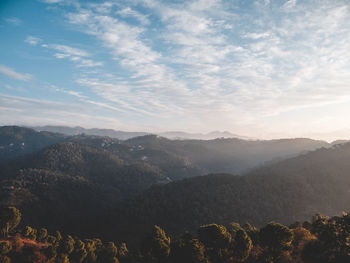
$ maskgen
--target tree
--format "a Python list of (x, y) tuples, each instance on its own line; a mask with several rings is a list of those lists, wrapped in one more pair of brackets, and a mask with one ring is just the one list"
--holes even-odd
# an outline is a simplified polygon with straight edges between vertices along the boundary
[(234, 260), (234, 262), (244, 262), (248, 257), (252, 248), (252, 241), (251, 239), (243, 228), (237, 223), (232, 223), (227, 226), (228, 231), (231, 235), (231, 244), (232, 256)]
[(47, 238), (47, 242), (53, 245), (56, 243), (56, 237), (51, 235), (48, 235)]
[(174, 241), (171, 245), (171, 262), (178, 263), (176, 262), (191, 263), (207, 263), (209, 262), (205, 254), (205, 246), (197, 239), (191, 237), (193, 236), (186, 234), (184, 234), (181, 238)]
[(96, 251), (96, 245), (94, 240), (90, 239), (85, 239), (84, 242), (86, 246), (87, 253), (86, 261), (90, 263), (91, 262), (96, 262), (97, 258)]
[(87, 250), (85, 248), (85, 244), (81, 240), (77, 240), (75, 243), (73, 252), (72, 253), (70, 256), (73, 262), (80, 263), (82, 263), (87, 256), (88, 254)]
[(293, 262), (298, 262), (296, 263), (302, 262), (302, 252), (306, 244), (307, 244), (312, 240), (316, 239), (317, 238), (313, 235), (312, 235), (310, 231), (302, 227), (297, 227), (293, 229), (292, 229), (294, 237), (292, 244), (293, 248), (292, 257), (293, 255)]
[(165, 261), (169, 255), (170, 253), (170, 238), (168, 237), (163, 229), (156, 225), (155, 224), (152, 231), (144, 241), (144, 248), (145, 256), (148, 260), (161, 263)]
[(74, 244), (75, 242), (73, 238), (69, 235), (66, 236), (61, 240), (58, 248), (58, 252), (62, 254), (71, 254), (74, 248)]
[(0, 209), (0, 226), (3, 233), (4, 237), (8, 237), (8, 232), (12, 229), (16, 227), (17, 227), (21, 220), (21, 214), (19, 210), (14, 207), (4, 207)]
[(347, 214), (343, 214), (341, 217), (337, 216), (331, 218), (318, 214), (313, 218), (312, 225), (312, 230), (318, 239), (313, 242), (309, 242), (305, 247), (303, 251), (302, 256), (305, 261), (312, 262), (313, 258), (321, 258), (325, 262), (335, 262), (339, 263), (346, 262), (350, 262), (350, 223), (350, 218)]
[(4, 255), (10, 252), (12, 248), (10, 244), (10, 242), (6, 241), (8, 242), (1, 242), (0, 245), (0, 255)]
[(321, 242), (315, 239), (313, 240), (312, 240), (306, 244), (305, 245), (301, 253), (301, 257), (303, 261), (303, 262), (308, 263), (316, 263), (314, 262), (321, 263), (327, 263), (328, 261), (325, 256), (323, 252), (323, 248)]
[(253, 245), (257, 245), (259, 241), (259, 230), (255, 227), (252, 225), (248, 223), (247, 223), (243, 225), (243, 228), (251, 239)]
[(5, 256), (0, 256), (0, 263), (11, 263), (11, 259), (9, 257)]
[(56, 231), (55, 233), (56, 241), (59, 242), (62, 238), (62, 233), (61, 235), (60, 231)]
[(36, 231), (37, 233), (36, 229), (33, 228), (29, 226), (26, 226), (24, 230), (23, 231), (23, 235), (27, 238), (29, 238), (33, 240), (36, 240)]
[(53, 260), (54, 259), (55, 259), (57, 255), (56, 248), (55, 246), (51, 244), (51, 245), (44, 247), (42, 247), (41, 252), (46, 257), (48, 261), (52, 262)]
[(11, 250), (12, 248), (9, 242), (1, 242), (0, 245), (0, 263), (9, 263), (11, 262), (10, 258), (5, 254), (8, 254)]
[(118, 252), (118, 249), (113, 242), (108, 242), (108, 244), (106, 244), (99, 255), (98, 260), (99, 263), (119, 263), (119, 262), (116, 256)]
[(39, 242), (45, 242), (47, 241), (48, 233), (47, 229), (43, 228), (41, 228), (38, 232), (38, 237), (37, 237)]
[(200, 227), (198, 231), (198, 236), (200, 241), (204, 244), (206, 248), (206, 252), (212, 262), (221, 262), (229, 259), (231, 256), (230, 252), (231, 236), (230, 234), (224, 226), (215, 224), (205, 225)]
[(264, 248), (265, 252), (265, 258), (269, 258), (273, 261), (279, 257), (284, 256), (284, 252), (292, 250), (293, 232), (289, 228), (283, 225), (273, 222), (268, 224), (260, 230), (260, 245)]
[(123, 258), (125, 258), (128, 254), (128, 249), (126, 245), (127, 244), (123, 242), (123, 244), (122, 242), (118, 249), (118, 257)]
[(70, 263), (69, 258), (67, 254), (59, 254), (56, 259), (55, 263)]

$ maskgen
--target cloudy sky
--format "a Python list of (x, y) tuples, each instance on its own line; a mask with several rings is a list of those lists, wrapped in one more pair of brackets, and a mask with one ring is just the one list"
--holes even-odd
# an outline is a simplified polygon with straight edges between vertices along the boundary
[(133, 131), (154, 131), (179, 130), (191, 132), (207, 132), (215, 130), (227, 130), (237, 134), (261, 138), (292, 137), (309, 137), (329, 139), (350, 137), (350, 2), (346, 0), (260, 0), (253, 1), (233, 0), (162, 1), (154, 0), (89, 1), (67, 0), (1, 0), (0, 5), (0, 125), (11, 124), (34, 125), (53, 124), (75, 126), (109, 128)]

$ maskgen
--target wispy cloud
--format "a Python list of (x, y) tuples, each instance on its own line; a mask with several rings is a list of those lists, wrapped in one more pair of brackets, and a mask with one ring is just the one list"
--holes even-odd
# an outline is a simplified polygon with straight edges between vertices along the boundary
[(42, 2), (48, 4), (54, 4), (64, 2), (64, 0), (39, 0)]
[(132, 17), (137, 19), (141, 24), (146, 25), (150, 24), (150, 22), (146, 15), (144, 15), (134, 10), (129, 7), (126, 7), (121, 10), (117, 11), (117, 14), (121, 15), (123, 17)]
[(88, 54), (86, 51), (79, 49), (64, 45), (60, 45), (54, 44), (56, 45), (51, 45), (51, 49), (52, 48), (58, 51), (66, 56), (71, 57), (85, 57), (89, 56), (89, 52)]
[[(334, 5), (327, 1), (311, 10), (306, 7), (288, 16), (265, 17), (258, 9), (251, 13), (239, 14), (227, 11), (227, 6), (219, 1), (195, 1), (171, 5), (167, 3), (150, 0), (143, 3), (156, 14), (162, 23), (160, 38), (147, 39), (149, 31), (147, 24), (140, 26), (129, 24), (110, 15), (101, 15), (88, 8), (80, 8), (75, 12), (68, 15), (69, 22), (77, 27), (81, 31), (98, 38), (111, 52), (115, 61), (124, 68), (130, 71), (130, 77), (127, 81), (127, 85), (119, 84), (120, 80), (108, 85), (99, 81), (80, 81), (81, 85), (89, 86), (99, 95), (112, 102), (121, 105), (119, 98), (123, 96), (124, 107), (129, 110), (150, 113), (158, 112), (158, 116), (175, 116), (180, 113), (191, 119), (199, 118), (203, 120), (203, 127), (207, 123), (218, 125), (229, 122), (241, 125), (252, 123), (261, 118), (266, 118), (305, 107), (316, 107), (330, 103), (337, 103), (348, 94), (345, 81), (350, 76), (342, 69), (350, 67), (342, 54), (348, 54), (348, 42), (349, 23), (343, 19), (349, 15), (348, 5)], [(164, 53), (151, 47), (155, 40), (170, 48)], [(297, 1), (289, 0), (284, 3), (282, 8), (291, 10), (297, 6)], [(132, 6), (118, 10), (117, 14), (131, 14)], [(250, 28), (239, 27), (246, 22), (258, 24)], [(337, 78), (343, 80), (336, 84), (329, 81)], [(207, 114), (206, 109), (210, 109), (214, 115)], [(274, 5), (275, 13), (280, 7)], [(329, 42), (331, 38), (339, 40)], [(335, 86), (338, 92), (333, 94)], [(271, 5), (266, 0), (264, 5)], [(233, 32), (227, 31), (236, 28)]]
[[(30, 126), (37, 125), (45, 125), (49, 124), (54, 125), (78, 125), (86, 127), (119, 127), (122, 129), (127, 130), (132, 126), (124, 124), (123, 122), (117, 120), (116, 117), (104, 117), (97, 114), (100, 112), (97, 107), (92, 104), (82, 103), (64, 103), (50, 100), (38, 99), (33, 99), (16, 96), (11, 96), (0, 93), (0, 108), (2, 113), (0, 121), (0, 125), (18, 124)], [(44, 111), (46, 115), (42, 115)]]
[(297, 4), (297, 0), (288, 0), (283, 4), (282, 8), (285, 10), (289, 11), (293, 9), (296, 5)]
[[(72, 85), (79, 87), (65, 92), (80, 102), (103, 110), (122, 113), (135, 123), (154, 123), (173, 129), (180, 126), (199, 131), (206, 131), (213, 128), (231, 130), (257, 137), (249, 132), (260, 130), (295, 130), (299, 123), (299, 131), (316, 129), (328, 129), (325, 121), (312, 122), (311, 112), (320, 117), (322, 110), (330, 114), (326, 120), (339, 126), (339, 112), (329, 106), (350, 102), (350, 61), (350, 13), (348, 1), (314, 0), (299, 1), (295, 0), (273, 1), (264, 0), (250, 1), (236, 1), (203, 0), (179, 1), (136, 0), (132, 1), (108, 1), (91, 3), (76, 1), (66, 9), (60, 4), (69, 28), (87, 36), (94, 49), (88, 48), (86, 43), (76, 43), (52, 44), (39, 42), (34, 39), (27, 39), (29, 44), (43, 47), (58, 59), (67, 59), (80, 68), (72, 74)], [(305, 121), (301, 116), (291, 124), (286, 121), (301, 112), (309, 112), (309, 125), (300, 125)]]
[(0, 65), (0, 74), (2, 74), (10, 78), (18, 80), (27, 81), (31, 79), (32, 77), (33, 76), (25, 72), (25, 74), (17, 72), (11, 68), (8, 67), (4, 65)]
[(21, 25), (22, 22), (19, 18), (15, 17), (9, 17), (4, 19), (6, 22), (15, 26), (17, 26)]
[(35, 46), (41, 42), (42, 42), (42, 39), (41, 39), (37, 37), (32, 36), (28, 36), (25, 40), (25, 42), (31, 45)]
[(58, 59), (64, 59), (64, 58), (68, 59), (73, 62), (79, 67), (98, 67), (103, 65), (103, 62), (97, 61), (90, 59), (91, 55), (92, 54), (90, 54), (84, 50), (65, 45), (58, 44), (54, 44), (50, 45), (44, 44), (42, 47), (51, 49), (56, 51), (57, 52), (52, 55)]

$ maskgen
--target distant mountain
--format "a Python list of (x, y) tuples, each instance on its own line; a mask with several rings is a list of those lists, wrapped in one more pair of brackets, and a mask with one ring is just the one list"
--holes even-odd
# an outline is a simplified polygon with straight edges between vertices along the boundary
[(100, 129), (96, 128), (88, 129), (80, 127), (55, 126), (38, 126), (32, 128), (38, 131), (43, 131), (54, 132), (72, 136), (75, 135), (84, 134), (88, 135), (107, 136), (112, 138), (116, 138), (121, 140), (125, 140), (131, 138), (139, 136), (143, 136), (148, 134), (150, 133), (142, 132), (132, 132), (118, 131), (110, 129)]
[(254, 139), (249, 137), (233, 134), (227, 131), (222, 132), (218, 131), (214, 131), (206, 134), (198, 133), (189, 133), (178, 131), (171, 131), (167, 132), (159, 133), (160, 136), (170, 139), (185, 139), (206, 140), (211, 140), (219, 138), (237, 138), (247, 140)]
[[(102, 129), (96, 128), (88, 129), (81, 127), (55, 126), (37, 126), (32, 128), (38, 131), (46, 131), (50, 132), (59, 133), (72, 136), (73, 135), (77, 135), (84, 134), (88, 135), (105, 136), (122, 140), (126, 140), (131, 138), (152, 134), (145, 132), (134, 132), (118, 131), (111, 129)], [(183, 140), (185, 139), (206, 140), (210, 140), (218, 138), (236, 138), (248, 140), (253, 138), (233, 134), (227, 131), (222, 132), (218, 131), (214, 131), (206, 134), (198, 133), (189, 133), (178, 131), (168, 131), (170, 132), (152, 133), (169, 139), (179, 139)]]
[(330, 144), (334, 145), (341, 144), (349, 143), (350, 141), (348, 140), (337, 140), (335, 141), (334, 141)]
[[(331, 147), (327, 142), (301, 138), (291, 139), (269, 140), (244, 140), (236, 138), (223, 138), (212, 140), (172, 140), (156, 135), (148, 135), (131, 138), (127, 140), (122, 140), (104, 136), (89, 135), (83, 134), (71, 136), (48, 132), (36, 132), (32, 129), (9, 126), (2, 129), (9, 130), (12, 137), (9, 139), (5, 132), (3, 140), (5, 141), (0, 158), (7, 159), (35, 151), (57, 142), (70, 141), (77, 142), (110, 151), (130, 163), (142, 163), (151, 165), (160, 168), (162, 172), (173, 180), (191, 177), (211, 173), (224, 173), (241, 174), (257, 166), (291, 157), (296, 155), (322, 147)], [(25, 143), (22, 139), (24, 133), (32, 134), (29, 138)], [(29, 142), (31, 146), (28, 148), (21, 147)], [(12, 149), (14, 145), (18, 146), (15, 151)], [(19, 141), (14, 141), (16, 137)]]

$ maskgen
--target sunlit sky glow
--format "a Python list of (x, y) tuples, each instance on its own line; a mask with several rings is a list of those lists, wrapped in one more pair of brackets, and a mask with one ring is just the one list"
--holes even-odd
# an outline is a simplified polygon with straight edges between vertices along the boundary
[(43, 125), (60, 125), (107, 128), (122, 130), (151, 132), (171, 130), (179, 130), (191, 132), (208, 132), (214, 130), (227, 130), (237, 134), (260, 138), (293, 137), (309, 137), (327, 139), (350, 138), (350, 2), (346, 0), (265, 0), (247, 1), (229, 0), (167, 1), (145, 0), (101, 1), (49, 0), (2, 0), (0, 4), (0, 124)]

